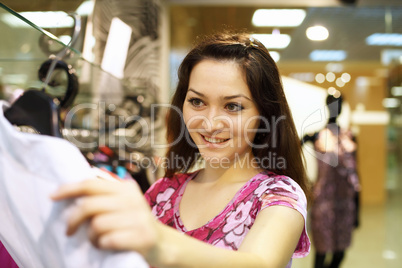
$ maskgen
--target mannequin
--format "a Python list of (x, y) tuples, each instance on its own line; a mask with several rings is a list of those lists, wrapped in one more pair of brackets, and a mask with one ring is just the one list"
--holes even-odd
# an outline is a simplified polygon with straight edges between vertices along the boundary
[[(313, 203), (311, 209), (311, 226), (313, 242), (316, 250), (315, 261), (315, 268), (322, 268), (324, 267), (335, 268), (339, 267), (345, 255), (345, 250), (350, 246), (352, 231), (358, 224), (357, 210), (358, 208), (358, 198), (357, 194), (360, 189), (356, 166), (356, 153), (357, 145), (355, 140), (350, 131), (342, 129), (336, 122), (342, 110), (343, 96), (328, 95), (326, 101), (329, 112), (329, 117), (327, 125), (324, 129), (311, 135), (307, 135), (302, 138), (302, 144), (309, 141), (313, 142), (318, 162), (318, 177), (313, 188)], [(324, 265), (325, 258), (328, 253), (332, 253), (332, 259), (328, 267)]]

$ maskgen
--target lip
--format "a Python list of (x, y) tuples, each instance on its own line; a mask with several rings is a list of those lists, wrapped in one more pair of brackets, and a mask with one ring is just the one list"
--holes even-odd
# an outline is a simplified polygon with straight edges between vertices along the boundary
[(222, 147), (222, 145), (226, 145), (230, 139), (231, 138), (224, 138), (212, 137), (200, 134), (205, 145), (206, 145), (209, 147)]

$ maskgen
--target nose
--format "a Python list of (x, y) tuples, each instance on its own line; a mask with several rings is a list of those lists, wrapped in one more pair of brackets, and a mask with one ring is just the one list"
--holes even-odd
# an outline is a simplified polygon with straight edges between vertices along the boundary
[(209, 109), (207, 114), (203, 121), (202, 125), (205, 131), (211, 134), (217, 134), (221, 132), (222, 132), (225, 127), (225, 122), (228, 119), (223, 116), (223, 115), (219, 113), (218, 109), (212, 108), (210, 109)]

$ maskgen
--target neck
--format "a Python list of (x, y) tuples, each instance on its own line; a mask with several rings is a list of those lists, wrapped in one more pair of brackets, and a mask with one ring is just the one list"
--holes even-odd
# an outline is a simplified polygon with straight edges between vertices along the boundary
[(262, 171), (254, 160), (254, 156), (250, 153), (238, 158), (230, 163), (206, 162), (205, 167), (199, 179), (203, 182), (218, 183), (246, 181)]

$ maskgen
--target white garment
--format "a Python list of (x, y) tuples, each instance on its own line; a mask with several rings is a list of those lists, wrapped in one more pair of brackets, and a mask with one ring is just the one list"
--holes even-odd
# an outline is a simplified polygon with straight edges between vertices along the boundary
[(94, 247), (87, 238), (87, 226), (82, 226), (77, 233), (70, 237), (66, 236), (68, 214), (73, 205), (72, 201), (53, 202), (49, 197), (61, 184), (80, 181), (89, 178), (95, 178), (96, 175), (78, 149), (66, 140), (49, 136), (19, 132), (12, 126), (4, 116), (3, 111), (9, 105), (5, 102), (0, 100), (0, 239), (19, 267), (51, 268), (64, 267), (69, 268), (114, 267), (148, 267), (142, 256), (135, 252), (119, 252), (100, 250)]

